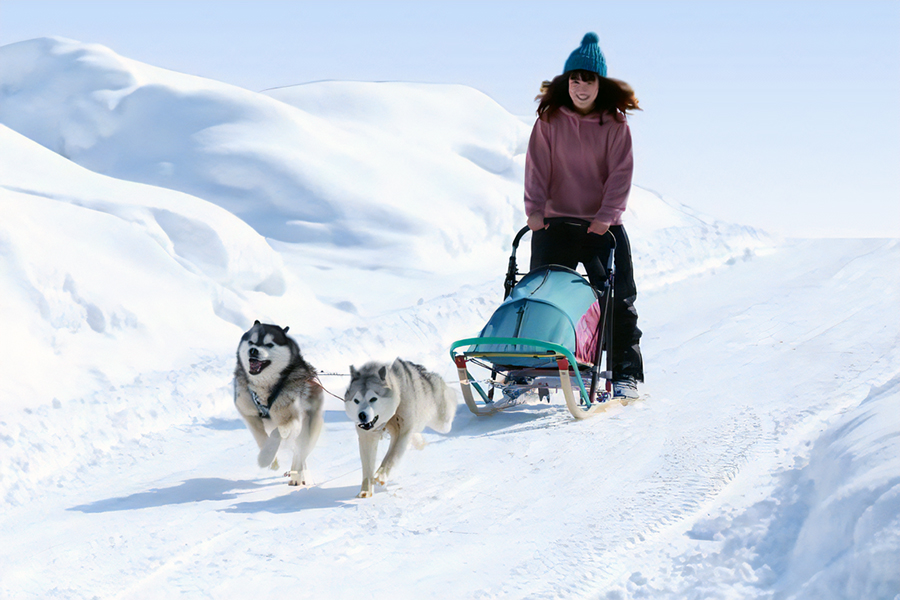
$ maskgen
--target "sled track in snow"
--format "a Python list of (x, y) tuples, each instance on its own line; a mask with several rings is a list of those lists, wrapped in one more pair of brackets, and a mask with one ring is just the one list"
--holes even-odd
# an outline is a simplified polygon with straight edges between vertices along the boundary
[[(724, 415), (722, 427), (701, 426), (689, 432), (675, 432), (658, 444), (658, 458), (644, 464), (629, 460), (636, 446), (642, 446), (642, 436), (650, 436), (660, 425), (656, 416), (648, 417), (646, 410), (639, 418), (641, 422), (629, 422), (624, 438), (609, 437), (618, 446), (607, 451), (593, 472), (600, 487), (593, 502), (583, 508), (583, 519), (554, 540), (548, 540), (546, 547), (527, 568), (539, 568), (539, 577), (533, 571), (525, 584), (516, 583), (517, 577), (511, 577), (501, 586), (492, 589), (484, 596), (513, 598), (536, 597), (558, 598), (586, 596), (605, 582), (614, 580), (647, 542), (665, 533), (668, 528), (692, 516), (737, 476), (765, 435), (759, 416), (751, 409), (745, 408), (732, 415)], [(605, 423), (595, 423), (595, 435), (606, 437)], [(628, 476), (613, 472), (622, 469), (634, 469)]]

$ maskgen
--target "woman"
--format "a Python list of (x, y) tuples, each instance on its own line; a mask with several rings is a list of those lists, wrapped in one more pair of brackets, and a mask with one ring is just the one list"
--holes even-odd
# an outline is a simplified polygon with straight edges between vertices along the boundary
[(631, 138), (625, 115), (628, 110), (639, 109), (632, 89), (623, 82), (607, 78), (606, 64), (595, 33), (588, 33), (566, 61), (563, 74), (544, 84), (526, 157), (525, 184), (525, 207), (532, 236), (531, 269), (555, 263), (575, 269), (579, 262), (584, 265), (592, 285), (601, 289), (606, 279), (603, 257), (608, 257), (611, 243), (607, 231), (611, 232), (616, 242), (615, 264), (616, 270), (613, 312), (613, 379), (614, 395), (621, 398), (637, 398), (637, 383), (644, 380), (640, 343), (641, 331), (637, 328), (636, 295), (630, 247), (622, 221), (631, 185), (633, 166)]

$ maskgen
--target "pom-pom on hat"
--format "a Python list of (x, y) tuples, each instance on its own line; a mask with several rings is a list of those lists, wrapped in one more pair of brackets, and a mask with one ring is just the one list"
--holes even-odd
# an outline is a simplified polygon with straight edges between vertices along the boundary
[(599, 46), (599, 38), (596, 33), (588, 32), (582, 39), (581, 46), (572, 52), (565, 63), (563, 74), (567, 73), (574, 70), (584, 70), (596, 73), (602, 77), (606, 77), (607, 73), (607, 68), (605, 58)]

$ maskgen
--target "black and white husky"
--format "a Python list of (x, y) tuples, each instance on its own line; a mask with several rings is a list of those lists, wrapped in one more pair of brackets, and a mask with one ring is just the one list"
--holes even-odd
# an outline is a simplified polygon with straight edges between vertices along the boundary
[[(418, 448), (425, 446), (420, 432), (427, 426), (441, 433), (449, 433), (457, 406), (457, 398), (440, 376), (419, 365), (397, 358), (391, 365), (370, 362), (358, 369), (350, 367), (351, 380), (345, 395), (345, 411), (352, 421), (356, 423), (363, 477), (359, 498), (372, 497), (375, 483), (383, 484), (411, 442)], [(386, 431), (391, 439), (387, 452), (377, 472), (375, 466), (378, 441)]]
[(256, 321), (253, 327), (242, 336), (237, 352), (237, 363), (234, 375), (234, 400), (236, 408), (247, 424), (259, 447), (258, 465), (278, 469), (276, 455), (283, 442), (293, 441), (293, 458), (290, 473), (289, 486), (307, 485), (310, 481), (306, 460), (315, 445), (323, 426), (323, 395), (321, 386), (317, 383), (315, 369), (302, 358), (297, 342), (286, 335), (289, 329)]

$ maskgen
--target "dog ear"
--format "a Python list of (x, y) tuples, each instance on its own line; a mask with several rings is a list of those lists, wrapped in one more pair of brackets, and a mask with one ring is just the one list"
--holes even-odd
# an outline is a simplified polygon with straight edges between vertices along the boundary
[(381, 380), (384, 381), (386, 380), (386, 367), (383, 366), (379, 369), (378, 374)]
[(350, 367), (350, 375), (352, 379), (357, 377), (358, 372), (356, 370), (352, 364)]
[(259, 325), (261, 324), (259, 320), (255, 320), (254, 325), (254, 326)]
[(288, 327), (284, 327), (282, 331), (283, 331), (284, 334), (288, 334), (287, 333), (289, 329), (289, 325)]

